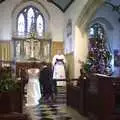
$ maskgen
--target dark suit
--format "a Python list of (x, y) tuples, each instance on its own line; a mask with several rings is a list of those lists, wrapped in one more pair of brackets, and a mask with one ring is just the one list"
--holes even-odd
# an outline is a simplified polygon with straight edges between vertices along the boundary
[(43, 96), (48, 98), (48, 97), (52, 95), (52, 69), (46, 66), (45, 68), (44, 66), (40, 73), (40, 82), (43, 86)]

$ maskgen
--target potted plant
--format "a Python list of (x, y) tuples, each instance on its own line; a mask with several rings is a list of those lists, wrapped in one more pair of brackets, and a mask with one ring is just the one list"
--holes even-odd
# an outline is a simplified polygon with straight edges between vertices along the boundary
[(11, 112), (13, 108), (13, 104), (11, 104), (13, 100), (13, 96), (15, 99), (15, 96), (18, 94), (15, 92), (19, 91), (19, 86), (16, 81), (12, 79), (11, 71), (6, 70), (8, 69), (3, 68), (2, 70), (1, 68), (0, 75), (0, 113), (4, 113)]

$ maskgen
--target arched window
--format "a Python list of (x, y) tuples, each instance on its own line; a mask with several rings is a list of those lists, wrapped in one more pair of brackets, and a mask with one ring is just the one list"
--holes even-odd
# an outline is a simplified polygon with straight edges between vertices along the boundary
[(93, 24), (91, 27), (90, 25), (89, 32), (89, 38), (93, 38), (104, 39), (105, 35), (104, 37), (105, 33), (104, 35), (104, 29), (101, 24), (97, 23)]
[(17, 17), (17, 29), (18, 35), (24, 35), (29, 34), (34, 32), (38, 34), (40, 36), (42, 36), (44, 31), (44, 18), (43, 16), (38, 9), (32, 6), (29, 6), (27, 7), (20, 11), (20, 12)]

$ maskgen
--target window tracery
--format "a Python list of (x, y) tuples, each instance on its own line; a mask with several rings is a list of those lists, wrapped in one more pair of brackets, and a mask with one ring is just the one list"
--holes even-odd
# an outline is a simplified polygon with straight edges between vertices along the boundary
[(17, 29), (18, 35), (26, 35), (31, 33), (34, 32), (38, 34), (38, 36), (42, 36), (44, 31), (44, 20), (43, 16), (38, 9), (32, 6), (29, 6), (25, 8), (21, 11), (20, 12), (17, 18)]

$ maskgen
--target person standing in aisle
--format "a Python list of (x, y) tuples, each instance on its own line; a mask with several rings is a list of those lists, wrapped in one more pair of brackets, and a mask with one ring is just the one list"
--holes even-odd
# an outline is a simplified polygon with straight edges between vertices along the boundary
[(66, 71), (65, 73), (66, 69), (65, 71), (66, 61), (65, 57), (60, 50), (58, 50), (56, 55), (54, 56), (52, 61), (53, 71), (53, 91), (55, 94), (56, 96), (57, 94), (57, 80), (65, 80), (66, 78)]
[(40, 80), (43, 86), (43, 96), (45, 101), (51, 101), (52, 99), (52, 70), (48, 65), (48, 63), (44, 62), (42, 64), (42, 69), (40, 73)]

